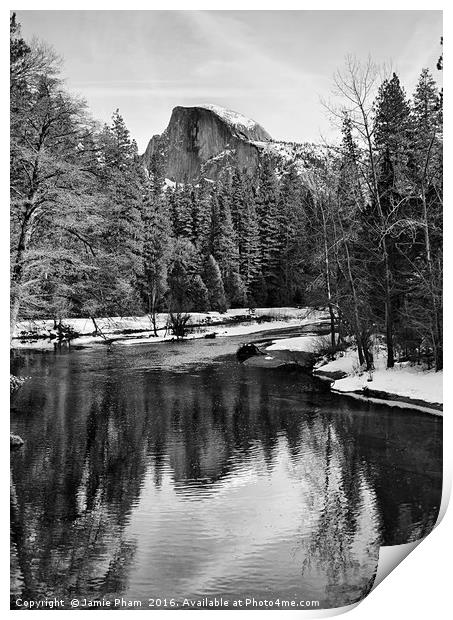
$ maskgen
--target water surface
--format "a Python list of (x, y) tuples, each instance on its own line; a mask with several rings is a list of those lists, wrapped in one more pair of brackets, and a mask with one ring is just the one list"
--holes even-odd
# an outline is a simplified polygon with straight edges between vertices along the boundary
[[(149, 598), (197, 599), (207, 597), (306, 600), (319, 600), (320, 607), (337, 607), (361, 599), (373, 585), (380, 545), (404, 544), (424, 536), (435, 524), (441, 497), (441, 417), (364, 403), (328, 393), (315, 381), (297, 371), (243, 367), (233, 356), (243, 337), (168, 344), (101, 347), (57, 353), (22, 352), (13, 359), (16, 373), (33, 377), (19, 392), (12, 417), (12, 430), (27, 440), (23, 448), (12, 455), (11, 479), (12, 551), (12, 598), (66, 597), (111, 598), (121, 596), (146, 602)], [(257, 333), (255, 341), (274, 335)]]

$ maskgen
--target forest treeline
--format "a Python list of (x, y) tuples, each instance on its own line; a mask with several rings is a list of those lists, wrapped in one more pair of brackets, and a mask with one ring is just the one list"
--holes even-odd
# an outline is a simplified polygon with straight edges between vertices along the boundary
[(11, 23), (11, 327), (20, 319), (84, 317), (98, 317), (149, 313), (156, 332), (156, 312), (169, 312), (176, 330), (190, 311), (225, 310), (230, 307), (309, 305), (328, 307), (331, 319), (331, 346), (334, 350), (349, 338), (355, 338), (360, 362), (372, 367), (372, 336), (382, 333), (387, 348), (389, 368), (398, 359), (427, 359), (442, 368), (442, 97), (431, 74), (423, 69), (413, 96), (409, 100), (396, 74), (383, 80), (374, 96), (378, 73), (370, 61), (364, 66), (351, 59), (336, 77), (337, 100), (330, 110), (342, 133), (337, 145), (318, 150), (304, 167), (300, 161), (288, 162), (282, 173), (271, 155), (262, 156), (255, 176), (227, 166), (215, 182), (207, 180), (167, 187), (161, 155), (155, 154), (147, 171), (143, 166), (136, 146), (118, 110), (113, 115), (111, 124), (102, 126), (91, 119), (85, 103), (68, 92), (61, 77), (58, 57), (42, 43), (24, 41), (14, 14)]

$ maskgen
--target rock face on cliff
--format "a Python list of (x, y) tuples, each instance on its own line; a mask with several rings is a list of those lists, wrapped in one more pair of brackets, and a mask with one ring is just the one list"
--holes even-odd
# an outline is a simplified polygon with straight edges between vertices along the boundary
[(163, 157), (166, 178), (178, 182), (192, 181), (203, 177), (215, 180), (223, 167), (230, 163), (251, 174), (256, 170), (260, 153), (265, 145), (271, 141), (271, 137), (259, 124), (238, 113), (213, 105), (204, 105), (193, 107), (177, 107), (173, 110), (169, 124), (163, 134), (152, 137), (143, 156), (144, 165), (149, 168), (153, 157), (157, 154)]

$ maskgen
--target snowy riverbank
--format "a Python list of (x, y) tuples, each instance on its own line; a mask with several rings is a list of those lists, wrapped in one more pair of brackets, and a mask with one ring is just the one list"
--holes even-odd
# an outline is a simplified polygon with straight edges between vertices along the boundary
[(344, 373), (344, 378), (335, 378), (331, 387), (332, 391), (379, 400), (388, 400), (392, 404), (411, 406), (425, 410), (429, 409), (441, 414), (443, 402), (443, 373), (425, 369), (421, 366), (412, 365), (408, 362), (396, 363), (394, 368), (390, 369), (386, 368), (386, 358), (382, 351), (378, 352), (374, 360), (375, 370), (371, 372), (360, 372), (359, 370), (356, 351), (349, 350), (345, 352), (343, 356), (316, 368), (313, 373), (321, 378), (335, 377), (335, 373)]
[[(381, 349), (374, 350), (374, 359), (375, 371), (367, 372), (360, 369), (356, 351), (351, 348), (344, 352), (337, 354), (337, 359), (330, 361), (320, 361), (314, 366), (313, 374), (321, 379), (331, 382), (331, 391), (354, 397), (406, 408), (416, 409), (442, 415), (443, 399), (443, 373), (425, 369), (421, 366), (414, 366), (407, 362), (395, 364), (394, 368), (387, 370), (385, 352)], [(314, 353), (320, 340), (319, 336), (304, 336), (273, 341), (266, 351), (293, 351)]]
[[(191, 313), (188, 325), (188, 333), (185, 339), (203, 338), (210, 334), (214, 334), (218, 337), (245, 335), (262, 331), (322, 323), (329, 319), (326, 311), (310, 308), (281, 307), (283, 308), (257, 308), (251, 315), (247, 308), (231, 309), (222, 314), (217, 312)], [(73, 345), (85, 345), (103, 343), (107, 340), (113, 345), (130, 345), (159, 343), (174, 340), (174, 336), (166, 329), (167, 313), (157, 314), (158, 336), (154, 336), (149, 315), (138, 317), (119, 317), (97, 318), (96, 323), (103, 336), (95, 335), (93, 320), (86, 318), (65, 319), (63, 323), (73, 329), (79, 336), (72, 341)], [(15, 326), (12, 348), (54, 349), (54, 341), (48, 338), (54, 331), (53, 320), (22, 321)]]

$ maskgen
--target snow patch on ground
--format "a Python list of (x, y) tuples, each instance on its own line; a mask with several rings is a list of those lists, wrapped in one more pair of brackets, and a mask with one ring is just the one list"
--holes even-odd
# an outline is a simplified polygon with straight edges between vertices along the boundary
[(422, 400), (426, 402), (443, 404), (443, 394), (442, 389), (443, 375), (442, 371), (436, 373), (434, 370), (428, 371), (424, 370), (420, 367), (396, 367), (392, 369), (379, 368), (372, 373), (372, 381), (367, 381), (368, 373), (362, 376), (354, 375), (334, 382), (333, 389), (340, 392), (361, 391), (367, 389), (385, 392), (392, 395), (402, 396), (416, 400)]
[[(219, 326), (214, 329), (209, 329), (203, 332), (188, 333), (183, 340), (188, 340), (204, 338), (206, 334), (214, 332), (218, 338), (222, 337), (246, 335), (274, 329), (284, 329), (290, 327), (295, 327), (305, 324), (298, 319), (286, 319), (288, 320), (270, 321), (261, 323), (253, 322), (246, 324), (227, 326), (223, 325)], [(147, 336), (142, 338), (134, 338), (132, 337), (127, 339), (115, 340), (114, 345), (123, 345), (150, 344), (168, 341), (176, 339), (169, 333), (166, 337), (162, 336), (154, 337)], [(80, 342), (75, 339), (74, 344)], [(306, 322), (311, 324), (311, 320)]]
[(272, 351), (276, 350), (283, 351), (281, 350), (308, 352), (314, 352), (316, 345), (319, 341), (319, 335), (315, 336), (311, 335), (297, 337), (277, 340), (273, 341), (271, 345), (267, 347), (268, 351), (272, 350)]
[(336, 380), (332, 386), (333, 390), (344, 393), (351, 392), (364, 392), (365, 396), (367, 390), (385, 392), (390, 395), (413, 399), (441, 405), (443, 401), (443, 371), (426, 370), (421, 366), (413, 366), (406, 362), (402, 363), (396, 363), (394, 368), (386, 369), (386, 357), (383, 350), (374, 355), (375, 370), (371, 372), (360, 371), (356, 350), (349, 349), (339, 358), (317, 367), (320, 374), (341, 371), (349, 374), (345, 378)]
[[(384, 392), (390, 396), (399, 397), (436, 405), (443, 405), (443, 373), (425, 369), (421, 366), (412, 366), (408, 362), (396, 363), (393, 369), (386, 369), (386, 354), (381, 348), (374, 351), (374, 360), (375, 370), (370, 373), (360, 368), (356, 349), (351, 348), (337, 354), (337, 359), (328, 362), (322, 361), (315, 365), (314, 374), (325, 375), (330, 375), (334, 373), (343, 373), (348, 375), (344, 378), (335, 380), (332, 384), (331, 390), (343, 393), (353, 393), (357, 396), (378, 402), (385, 402), (379, 398), (366, 396), (368, 391)], [(267, 351), (288, 351), (315, 352), (320, 343), (320, 335), (308, 335), (286, 339), (275, 340), (267, 347)], [(411, 409), (414, 405), (392, 401), (389, 398), (388, 403), (401, 405)]]
[(351, 348), (343, 352), (339, 353), (337, 359), (324, 363), (324, 361), (317, 364), (315, 368), (320, 370), (320, 372), (334, 373), (335, 372), (343, 372), (347, 374), (353, 374), (359, 371), (359, 363), (356, 349)]
[[(310, 308), (280, 307), (282, 308), (258, 308), (251, 314), (247, 308), (230, 309), (224, 315), (218, 312), (190, 313), (189, 327), (192, 326), (195, 331), (187, 335), (185, 339), (203, 338), (207, 334), (215, 332), (218, 337), (244, 335), (272, 329), (281, 329), (325, 321), (328, 316), (326, 311)], [(165, 329), (168, 318), (168, 313), (159, 313), (156, 318), (158, 337), (153, 336), (150, 315), (138, 317), (116, 317), (96, 318), (96, 324), (104, 336), (115, 339), (113, 344), (133, 345), (158, 343), (174, 339), (173, 335)], [(41, 339), (31, 343), (29, 339), (22, 341), (18, 338), (22, 332), (33, 333), (37, 336), (48, 336), (54, 331), (53, 320), (20, 321), (16, 326), (12, 343), (13, 348), (53, 349), (53, 341)], [(102, 336), (94, 335), (94, 324), (90, 318), (71, 318), (61, 321), (72, 328), (81, 336), (71, 341), (75, 345), (84, 345), (105, 342)], [(269, 317), (268, 321), (257, 322), (263, 317)], [(128, 330), (132, 330), (132, 334), (124, 334)], [(234, 323), (243, 318), (244, 322)]]

